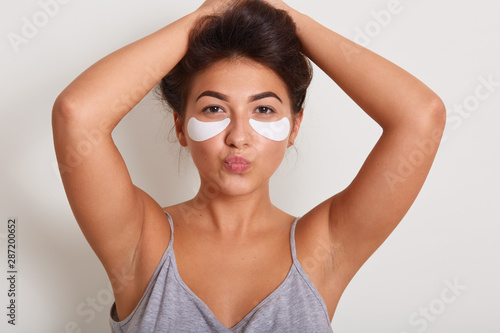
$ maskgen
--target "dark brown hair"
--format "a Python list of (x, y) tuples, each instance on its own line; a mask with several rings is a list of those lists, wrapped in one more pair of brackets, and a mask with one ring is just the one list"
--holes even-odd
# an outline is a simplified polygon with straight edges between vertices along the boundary
[(301, 52), (301, 44), (297, 35), (296, 26), (292, 19), (285, 11), (277, 9), (260, 0), (243, 0), (238, 1), (222, 14), (215, 16), (205, 16), (196, 24), (194, 29), (190, 32), (187, 53), (182, 59), (161, 81), (159, 87), (161, 96), (167, 103), (173, 111), (178, 113), (181, 119), (184, 115), (187, 96), (193, 79), (198, 73), (208, 68), (216, 62), (225, 59), (248, 58), (268, 67), (278, 75), (286, 85), (291, 99), (294, 114), (300, 112), (304, 102), (307, 89), (312, 78), (312, 67), (309, 61)]

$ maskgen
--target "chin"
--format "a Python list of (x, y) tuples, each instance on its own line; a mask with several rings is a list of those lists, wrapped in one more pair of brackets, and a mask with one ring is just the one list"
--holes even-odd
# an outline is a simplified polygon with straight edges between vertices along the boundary
[(263, 186), (269, 182), (265, 182), (259, 185), (253, 182), (247, 181), (240, 179), (241, 180), (223, 182), (216, 185), (216, 189), (213, 185), (206, 189), (208, 189), (211, 195), (210, 198), (215, 198), (218, 194), (222, 194), (228, 196), (234, 197), (250, 195), (251, 194), (262, 189), (268, 190), (268, 188)]
[(228, 196), (238, 197), (239, 196), (245, 196), (250, 194), (256, 191), (256, 187), (242, 185), (225, 186), (219, 190), (221, 191), (220, 192)]

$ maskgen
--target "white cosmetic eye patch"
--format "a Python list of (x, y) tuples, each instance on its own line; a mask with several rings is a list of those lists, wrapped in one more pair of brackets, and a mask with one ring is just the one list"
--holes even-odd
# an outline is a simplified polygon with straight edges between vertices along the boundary
[[(189, 119), (187, 126), (187, 130), (189, 137), (193, 140), (198, 142), (207, 140), (221, 133), (226, 129), (230, 122), (230, 117), (223, 120), (214, 122), (206, 122), (200, 121), (193, 117)], [(280, 120), (273, 122), (263, 122), (252, 119), (248, 119), (252, 128), (259, 134), (273, 141), (283, 141), (288, 137), (290, 129), (290, 121), (285, 117)]]
[(273, 122), (263, 122), (252, 119), (249, 120), (250, 124), (255, 131), (261, 135), (271, 140), (276, 141), (283, 141), (288, 137), (290, 129), (290, 122), (288, 118), (285, 117), (280, 120)]
[(198, 142), (207, 140), (221, 133), (228, 126), (230, 122), (230, 117), (223, 120), (214, 122), (204, 122), (200, 121), (193, 117), (189, 119), (187, 126), (187, 130), (189, 137), (193, 140)]

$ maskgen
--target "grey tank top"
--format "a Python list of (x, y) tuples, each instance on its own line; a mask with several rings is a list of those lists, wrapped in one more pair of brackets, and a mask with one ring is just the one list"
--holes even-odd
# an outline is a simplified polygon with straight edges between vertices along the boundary
[(118, 321), (115, 304), (111, 308), (110, 324), (113, 333), (146, 332), (204, 333), (208, 332), (281, 333), (314, 333), (333, 332), (325, 303), (298, 261), (296, 256), (295, 241), (295, 228), (299, 218), (296, 218), (291, 227), (290, 240), (293, 264), (286, 278), (277, 288), (254, 308), (238, 323), (230, 329), (224, 326), (215, 316), (207, 305), (188, 288), (179, 275), (173, 250), (173, 223), (170, 215), (166, 212), (170, 226), (171, 235), (169, 244), (148, 285), (144, 294), (139, 303), (130, 315), (122, 321)]

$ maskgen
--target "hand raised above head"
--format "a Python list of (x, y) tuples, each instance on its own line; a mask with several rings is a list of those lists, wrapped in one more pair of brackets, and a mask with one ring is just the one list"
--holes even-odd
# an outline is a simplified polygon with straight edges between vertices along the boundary
[(228, 8), (231, 5), (238, 2), (238, 0), (205, 0), (201, 6), (197, 9), (197, 12), (199, 12), (203, 14), (218, 14), (222, 12)]
[[(226, 9), (233, 4), (237, 3), (243, 0), (205, 0), (202, 5), (198, 8), (197, 12), (200, 12), (204, 14), (217, 14), (222, 12)], [(288, 12), (293, 9), (281, 0), (260, 0), (278, 9), (282, 9)], [(247, 0), (250, 1), (255, 1), (253, 0)]]
[(262, 0), (262, 1), (267, 3), (278, 9), (280, 9), (284, 10), (288, 12), (290, 11), (291, 7), (281, 0)]

